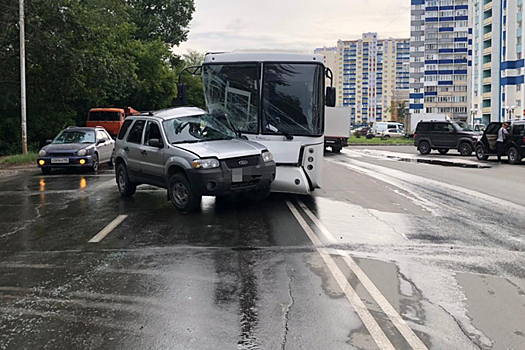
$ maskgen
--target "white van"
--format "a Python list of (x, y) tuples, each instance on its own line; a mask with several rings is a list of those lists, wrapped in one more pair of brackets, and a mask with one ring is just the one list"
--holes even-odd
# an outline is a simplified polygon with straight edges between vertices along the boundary
[(373, 122), (372, 128), (370, 133), (377, 137), (381, 137), (383, 132), (384, 132), (391, 129), (396, 129), (399, 133), (404, 133), (404, 126), (402, 123), (394, 122)]

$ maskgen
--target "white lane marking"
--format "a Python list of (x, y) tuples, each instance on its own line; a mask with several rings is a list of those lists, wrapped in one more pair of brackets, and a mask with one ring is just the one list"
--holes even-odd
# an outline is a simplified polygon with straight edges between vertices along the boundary
[[(416, 335), (404, 320), (364, 272), (357, 264), (353, 258), (346, 252), (341, 250), (336, 250), (337, 253), (342, 256), (346, 263), (362, 284), (389, 318), (395, 326), (404, 337), (414, 350), (429, 350), (420, 339)], [(299, 205), (312, 220), (329, 242), (338, 242), (335, 238), (319, 219), (317, 218), (301, 200), (298, 200)]]
[(352, 287), (343, 273), (339, 268), (331, 256), (325, 248), (323, 248), (323, 244), (308, 225), (295, 207), (290, 201), (286, 201), (288, 207), (310, 239), (313, 243), (339, 285), (342, 289), (348, 299), (379, 348), (380, 349), (396, 350), (395, 348), (378, 324), (356, 292)]
[(110, 223), (96, 235), (88, 242), (91, 243), (97, 243), (101, 241), (104, 238), (111, 232), (129, 216), (127, 215), (119, 215)]

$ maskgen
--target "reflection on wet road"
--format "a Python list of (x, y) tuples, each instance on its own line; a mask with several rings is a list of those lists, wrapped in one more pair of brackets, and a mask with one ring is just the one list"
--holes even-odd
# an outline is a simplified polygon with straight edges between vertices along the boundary
[[(504, 189), (507, 181), (499, 169), (446, 168), (424, 164), (396, 162), (363, 153), (347, 151), (340, 155), (326, 155), (324, 188), (310, 197), (273, 194), (265, 203), (248, 202), (238, 198), (219, 199), (205, 198), (199, 213), (178, 214), (166, 199), (165, 191), (142, 185), (132, 199), (119, 198), (112, 169), (102, 169), (99, 174), (81, 173), (24, 176), (0, 182), (0, 349), (62, 348), (76, 349), (519, 349), (525, 340), (525, 241), (523, 234), (525, 208), (511, 198), (501, 198), (488, 191), (476, 191), (470, 181), (501, 183)], [(443, 180), (453, 176), (456, 182)]]

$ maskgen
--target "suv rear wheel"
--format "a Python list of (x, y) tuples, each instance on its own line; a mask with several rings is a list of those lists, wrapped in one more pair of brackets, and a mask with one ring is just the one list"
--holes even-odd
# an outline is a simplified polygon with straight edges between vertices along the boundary
[(476, 149), (476, 156), (478, 160), (482, 161), (486, 161), (489, 157), (485, 154), (484, 147), (480, 145), (478, 145)]
[(136, 185), (130, 181), (128, 174), (127, 169), (125, 164), (119, 164), (117, 169), (116, 174), (117, 183), (120, 195), (124, 197), (131, 197), (136, 191)]
[(426, 141), (422, 141), (418, 144), (418, 148), (419, 152), (423, 155), (426, 155), (430, 153), (431, 152), (431, 148), (429, 143)]
[(439, 151), (438, 152), (443, 155), (447, 154), (449, 150), (450, 149), (441, 148), (437, 150)]
[(471, 155), (473, 151), (473, 147), (468, 143), (466, 142), (462, 142), (459, 147), (459, 151), (462, 156), (469, 156)]
[(515, 147), (513, 147), (509, 149), (508, 154), (509, 163), (514, 164), (518, 164), (520, 163), (522, 158), (518, 151)]
[(169, 188), (168, 188), (170, 200), (177, 210), (185, 212), (191, 212), (196, 210), (200, 205), (203, 196), (196, 195), (193, 191), (189, 182), (187, 178), (184, 174), (180, 173), (176, 173), (170, 177), (169, 182)]

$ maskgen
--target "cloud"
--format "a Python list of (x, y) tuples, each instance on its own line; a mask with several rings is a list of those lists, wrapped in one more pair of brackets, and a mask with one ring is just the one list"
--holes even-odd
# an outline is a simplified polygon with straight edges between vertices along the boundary
[(310, 52), (318, 46), (335, 46), (338, 39), (346, 40), (359, 38), (363, 32), (376, 31), (380, 37), (409, 37), (410, 7), (405, 0), (369, 0), (365, 1), (345, 0), (325, 0), (321, 2), (314, 0), (269, 0), (263, 1), (246, 0), (242, 1), (234, 0), (196, 0), (196, 9), (187, 42), (175, 49), (175, 53), (182, 53), (191, 48), (202, 52), (221, 51), (229, 51), (241, 49), (278, 49)]

